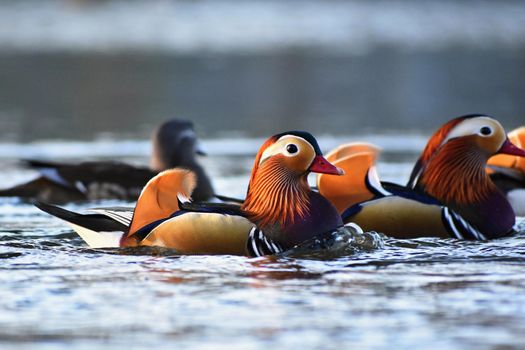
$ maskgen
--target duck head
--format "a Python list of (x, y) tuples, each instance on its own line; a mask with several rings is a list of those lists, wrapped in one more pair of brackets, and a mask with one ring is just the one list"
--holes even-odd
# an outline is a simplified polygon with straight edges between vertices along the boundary
[(479, 203), (486, 199), (497, 190), (486, 173), (485, 168), (490, 157), (496, 154), (506, 154), (516, 156), (525, 157), (525, 151), (517, 147), (509, 141), (504, 129), (498, 121), (486, 115), (467, 115), (452, 120), (444, 125), (433, 134), (417, 163), (411, 175), (408, 186), (413, 188), (420, 189), (448, 205), (466, 205)]
[(252, 221), (256, 223), (265, 233), (275, 239), (279, 240), (279, 236), (288, 234), (292, 242), (308, 239), (307, 235), (313, 235), (325, 232), (336, 228), (342, 224), (339, 214), (330, 202), (316, 192), (311, 191), (307, 179), (308, 174), (312, 172), (339, 175), (343, 175), (343, 171), (330, 163), (324, 158), (317, 142), (310, 133), (299, 131), (291, 131), (272, 136), (262, 146), (257, 154), (251, 176), (246, 199), (243, 205), (242, 209)]
[(196, 154), (204, 154), (201, 149), (192, 122), (185, 120), (174, 119), (165, 122), (158, 127), (154, 132), (152, 137), (153, 151), (151, 161), (151, 168), (155, 170), (160, 171), (170, 168), (185, 166), (190, 166), (196, 162), (195, 157)]

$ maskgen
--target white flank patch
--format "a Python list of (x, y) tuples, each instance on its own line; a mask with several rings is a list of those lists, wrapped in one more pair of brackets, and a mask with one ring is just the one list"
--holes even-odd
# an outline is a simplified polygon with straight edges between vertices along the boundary
[(124, 232), (119, 231), (107, 232), (99, 232), (93, 231), (81, 226), (73, 224), (68, 222), (68, 223), (91, 248), (116, 248), (120, 247), (120, 241)]

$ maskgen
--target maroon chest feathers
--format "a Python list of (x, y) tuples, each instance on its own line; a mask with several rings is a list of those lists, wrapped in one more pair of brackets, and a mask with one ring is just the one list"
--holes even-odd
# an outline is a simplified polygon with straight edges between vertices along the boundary
[(278, 222), (269, 223), (260, 227), (263, 231), (265, 235), (286, 248), (290, 248), (300, 243), (315, 237), (323, 233), (332, 231), (343, 225), (341, 217), (333, 205), (321, 195), (316, 192), (311, 191), (309, 195), (308, 205), (303, 215), (295, 212), (293, 220), (286, 220), (280, 223)]

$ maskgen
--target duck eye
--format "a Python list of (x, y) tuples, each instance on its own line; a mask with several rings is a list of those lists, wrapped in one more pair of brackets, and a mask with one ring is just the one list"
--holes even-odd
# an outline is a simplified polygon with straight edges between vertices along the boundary
[(492, 134), (492, 130), (491, 128), (487, 126), (483, 126), (480, 130), (480, 134), (486, 136), (488, 136)]
[(290, 154), (294, 154), (298, 152), (298, 147), (294, 144), (288, 144), (286, 147), (286, 151)]

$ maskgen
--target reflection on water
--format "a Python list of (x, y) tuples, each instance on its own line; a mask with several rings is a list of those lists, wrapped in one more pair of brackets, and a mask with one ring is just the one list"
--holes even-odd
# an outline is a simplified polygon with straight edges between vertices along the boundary
[(177, 116), (193, 119), (201, 136), (215, 136), (238, 134), (264, 137), (281, 130), (306, 129), (316, 133), (359, 134), (365, 131), (378, 133), (403, 130), (431, 132), (446, 120), (465, 113), (481, 112), (495, 115), (509, 128), (522, 124), (525, 107), (523, 77), (525, 73), (525, 54), (521, 51), (471, 51), (453, 50), (435, 54), (397, 53), (386, 50), (363, 56), (323, 56), (295, 53), (264, 56), (205, 56), (60, 54), (30, 55), (0, 55), (0, 121), (2, 139), (25, 141), (54, 138), (91, 139), (96, 135), (111, 133), (120, 137), (147, 137), (154, 126), (167, 118)]

